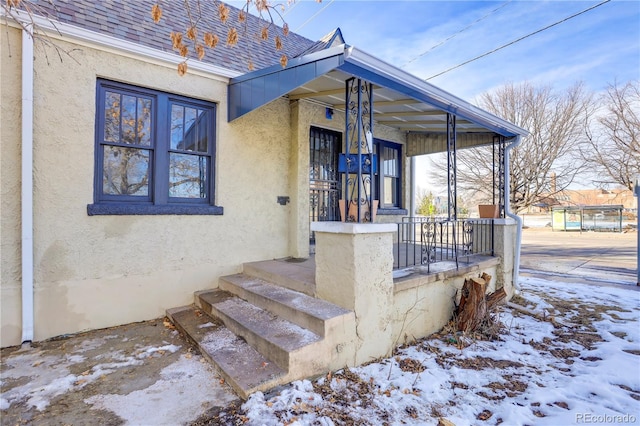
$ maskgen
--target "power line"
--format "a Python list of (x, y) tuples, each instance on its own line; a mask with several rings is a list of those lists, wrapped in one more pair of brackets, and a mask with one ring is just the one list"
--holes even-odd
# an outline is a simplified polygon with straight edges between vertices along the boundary
[(612, 0), (604, 0), (604, 1), (554, 23), (503, 45), (490, 51), (473, 58), (439, 73), (425, 79), (427, 81), (470, 63), (487, 56), (509, 46), (548, 29), (565, 22), (571, 19), (587, 12), (603, 5), (611, 1)]
[(287, 7), (283, 14), (283, 16), (285, 16), (301, 2), (295, 2), (288, 7)]
[(404, 67), (409, 64), (420, 58), (433, 50), (438, 47), (444, 44), (458, 35), (467, 30), (476, 24), (480, 22), (507, 5), (513, 1), (509, 0), (504, 3), (470, 24), (445, 39), (441, 41), (422, 53), (416, 56), (412, 59), (403, 64), (401, 67)]
[(295, 29), (294, 32), (297, 32), (306, 25), (318, 15), (322, 12), (334, 2), (336, 0), (331, 0), (331, 1), (313, 15), (302, 24)]

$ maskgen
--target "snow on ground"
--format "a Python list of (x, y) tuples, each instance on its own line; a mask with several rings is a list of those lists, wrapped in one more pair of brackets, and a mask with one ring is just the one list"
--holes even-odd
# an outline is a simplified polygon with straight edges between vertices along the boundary
[(437, 424), (440, 419), (449, 420), (458, 426), (473, 424), (537, 425), (604, 424), (640, 424), (640, 292), (631, 289), (563, 283), (522, 277), (523, 295), (513, 300), (527, 310), (503, 307), (499, 318), (505, 326), (500, 341), (476, 341), (464, 349), (459, 349), (463, 335), (444, 334), (401, 349), (392, 357), (360, 367), (341, 371), (312, 382), (307, 380), (295, 382), (271, 397), (256, 392), (242, 407), (245, 422), (252, 425), (305, 424), (329, 425), (349, 423), (364, 424)]
[(71, 374), (71, 367), (87, 359), (81, 354), (91, 349), (97, 348), (107, 340), (117, 336), (107, 336), (103, 338), (86, 340), (73, 353), (65, 354), (64, 358), (44, 355), (42, 351), (36, 350), (26, 350), (24, 354), (9, 357), (5, 362), (9, 368), (0, 376), (2, 380), (32, 377), (30, 381), (21, 386), (15, 387), (0, 395), (0, 409), (5, 410), (9, 408), (13, 402), (26, 401), (28, 407), (34, 407), (40, 411), (44, 410), (55, 397), (71, 391), (76, 391), (108, 374), (112, 373), (121, 368), (143, 364), (142, 359), (147, 357), (151, 354), (165, 351), (174, 352), (181, 348), (175, 345), (166, 345), (162, 347), (155, 347), (151, 346), (140, 348), (132, 355), (125, 355), (116, 351), (103, 354), (98, 358), (108, 359), (112, 362), (98, 363), (90, 369), (79, 374)]
[(94, 409), (105, 409), (115, 413), (129, 425), (180, 425), (189, 420), (194, 420), (205, 410), (221, 400), (231, 400), (228, 396), (222, 395), (218, 398), (212, 398), (211, 391), (212, 366), (200, 357), (186, 357), (182, 355), (178, 361), (168, 366), (161, 371), (161, 379), (157, 381), (150, 387), (123, 395), (116, 394), (98, 395), (85, 399), (85, 402), (92, 405)]
[[(83, 399), (93, 409), (113, 412), (129, 425), (189, 424), (318, 425), (354, 424), (363, 425), (403, 424), (434, 425), (447, 420), (458, 426), (474, 424), (498, 425), (640, 424), (640, 291), (631, 288), (550, 281), (534, 277), (521, 277), (522, 294), (513, 299), (521, 308), (502, 307), (499, 316), (504, 328), (498, 341), (476, 341), (456, 333), (445, 332), (396, 351), (395, 356), (355, 368), (334, 372), (314, 381), (298, 381), (267, 394), (257, 393), (241, 406), (233, 402), (233, 396), (218, 383), (219, 379), (200, 355), (184, 354), (160, 371), (159, 378), (146, 388), (124, 393), (94, 394)], [(100, 339), (86, 340), (79, 347), (56, 358), (36, 348), (15, 354), (2, 361), (9, 367), (1, 371), (0, 380), (17, 384), (0, 395), (0, 410), (7, 410), (22, 405), (44, 411), (61, 394), (79, 391), (89, 384), (124, 368), (139, 368), (144, 361), (178, 351), (179, 346), (165, 342), (159, 345), (135, 345), (132, 351), (107, 351), (94, 356), (96, 363), (84, 371), (78, 368), (99, 346), (118, 336), (107, 336)], [(225, 406), (215, 421), (204, 413), (216, 406)]]

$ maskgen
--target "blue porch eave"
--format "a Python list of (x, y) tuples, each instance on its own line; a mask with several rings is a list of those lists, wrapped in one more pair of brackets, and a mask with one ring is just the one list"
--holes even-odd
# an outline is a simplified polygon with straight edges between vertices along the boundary
[[(345, 45), (341, 45), (293, 59), (284, 69), (278, 65), (256, 71), (231, 79), (228, 88), (228, 121), (231, 121), (280, 97), (332, 71), (337, 70), (350, 76), (361, 78), (372, 83), (376, 87), (383, 87), (425, 104), (430, 107), (471, 122), (487, 130), (509, 138), (519, 135), (528, 135), (527, 131), (513, 124), (475, 106), (419, 78), (358, 49)], [(344, 87), (344, 82), (336, 82), (335, 90)]]
[(291, 91), (339, 67), (344, 61), (344, 45), (343, 45), (290, 60), (285, 68), (277, 65), (248, 73), (231, 79), (228, 86), (228, 121), (230, 122), (254, 110), (285, 95)]

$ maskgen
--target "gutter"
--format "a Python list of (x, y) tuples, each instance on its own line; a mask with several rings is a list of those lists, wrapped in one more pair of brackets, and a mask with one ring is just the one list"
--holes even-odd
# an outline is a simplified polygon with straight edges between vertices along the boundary
[(409, 215), (412, 222), (415, 215), (415, 204), (416, 190), (415, 186), (416, 176), (416, 171), (415, 169), (416, 157), (411, 155), (410, 160), (410, 192), (409, 209), (410, 207)]
[(34, 296), (33, 292), (34, 286), (33, 278), (34, 274), (33, 255), (33, 82), (34, 78), (33, 39), (27, 30), (22, 29), (22, 81), (21, 164), (21, 219), (22, 235), (21, 239), (22, 257), (22, 343), (33, 341), (34, 331)]
[(510, 183), (509, 156), (510, 150), (521, 144), (521, 136), (516, 136), (514, 142), (505, 147), (504, 160), (505, 186), (505, 198), (504, 202), (505, 210), (505, 215), (515, 220), (517, 224), (516, 239), (516, 250), (514, 262), (513, 279), (513, 283), (515, 294), (519, 294), (521, 290), (518, 280), (519, 276), (520, 256), (522, 236), (522, 230), (523, 222), (521, 218), (510, 210), (510, 191), (509, 193)]
[[(468, 102), (420, 78), (353, 46), (348, 46), (345, 50), (345, 64), (351, 64), (362, 69), (367, 70), (385, 79), (384, 85), (422, 102), (427, 103), (452, 114), (487, 128), (496, 133), (509, 137), (528, 133), (527, 131)], [(345, 68), (344, 64), (337, 68)], [(405, 90), (397, 86), (404, 86)], [(377, 84), (382, 84), (378, 80)]]

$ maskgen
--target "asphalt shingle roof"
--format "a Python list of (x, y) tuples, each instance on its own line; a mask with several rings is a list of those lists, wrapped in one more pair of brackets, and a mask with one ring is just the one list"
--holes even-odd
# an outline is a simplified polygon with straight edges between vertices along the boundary
[[(170, 35), (172, 31), (185, 33), (189, 23), (183, 0), (128, 0), (53, 0), (54, 7), (44, 2), (37, 2), (39, 12), (55, 20), (167, 52), (174, 52)], [(314, 45), (314, 41), (292, 32), (284, 37), (280, 26), (274, 25), (248, 13), (245, 23), (240, 23), (238, 18), (240, 10), (228, 4), (230, 16), (225, 24), (220, 21), (216, 4), (211, 0), (201, 0), (199, 9), (196, 0), (189, 0), (194, 20), (200, 13), (199, 34), (200, 44), (205, 31), (215, 33), (220, 39), (218, 44), (214, 49), (207, 48), (203, 61), (225, 68), (242, 72), (248, 71), (248, 65), (250, 60), (256, 69), (267, 67), (278, 63), (282, 54), (292, 58)], [(238, 44), (234, 46), (227, 46), (226, 42), (228, 29), (235, 26), (239, 33)], [(157, 24), (152, 21), (151, 8), (155, 3), (160, 3), (163, 13), (161, 21)], [(263, 42), (259, 37), (261, 28), (269, 25), (269, 40)], [(274, 38), (277, 33), (283, 39), (283, 49), (278, 52), (275, 48)], [(197, 59), (196, 54), (190, 52), (190, 60)], [(188, 44), (190, 51), (193, 51), (193, 44)]]

